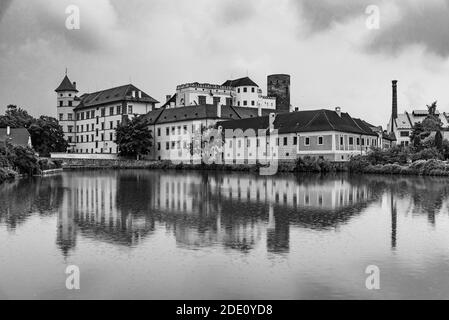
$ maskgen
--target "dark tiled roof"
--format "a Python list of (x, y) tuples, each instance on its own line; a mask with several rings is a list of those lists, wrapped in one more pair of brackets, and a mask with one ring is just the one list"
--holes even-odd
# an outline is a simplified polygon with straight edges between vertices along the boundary
[[(254, 108), (237, 107), (227, 106), (225, 105), (221, 106), (221, 117), (219, 118), (217, 114), (217, 106), (215, 105), (205, 104), (207, 105), (198, 105), (173, 108), (163, 107), (150, 112), (146, 116), (150, 124), (159, 124), (175, 122), (208, 119), (218, 119), (235, 120), (249, 118), (257, 118), (258, 110)], [(267, 109), (262, 109), (263, 114), (267, 114), (271, 111)]]
[[(152, 103), (158, 103), (158, 101), (142, 91), (142, 98), (138, 98), (138, 93), (139, 89), (131, 84), (113, 88), (89, 94), (84, 94), (80, 97), (81, 101), (79, 105), (74, 109), (76, 110), (81, 109), (87, 107), (91, 107), (95, 106), (114, 102), (127, 101), (137, 102)], [(132, 98), (132, 91), (136, 91), (136, 97)]]
[(377, 135), (375, 136), (379, 135), (370, 128), (373, 126), (371, 126), (366, 122), (360, 119), (354, 118), (352, 119), (355, 121), (359, 128), (367, 134), (372, 135)]
[[(10, 129), (10, 136), (8, 140), (11, 144), (16, 145), (24, 146), (28, 146), (28, 142), (30, 137), (30, 135), (27, 129), (23, 128), (18, 128), (16, 129)], [(7, 129), (5, 128), (0, 128), (0, 141), (3, 142), (7, 139)]]
[(383, 139), (391, 141), (397, 141), (396, 137), (394, 133), (395, 132), (392, 132), (389, 134), (385, 132), (383, 132)]
[(71, 81), (69, 79), (67, 75), (66, 75), (61, 83), (57, 89), (55, 89), (56, 92), (65, 91), (69, 91), (78, 92), (78, 91)]
[[(351, 118), (349, 114), (342, 112), (340, 117), (335, 111), (320, 109), (322, 110), (312, 110), (278, 114), (274, 122), (274, 128), (277, 129), (280, 134), (285, 133), (308, 132), (331, 131), (335, 131), (351, 133), (378, 136), (374, 132), (365, 125), (362, 125), (363, 129), (359, 126), (355, 120)], [(264, 116), (251, 119), (239, 120), (225, 122), (221, 122), (220, 125), (224, 128), (239, 128), (243, 130), (250, 129), (263, 129), (263, 127), (268, 128), (268, 117)]]
[(225, 86), (233, 87), (250, 86), (254, 86), (258, 87), (258, 85), (248, 77), (246, 77), (242, 78), (233, 80), (228, 80), (222, 85)]
[(175, 103), (176, 105), (177, 94), (175, 93), (165, 104), (161, 106), (161, 108), (168, 107), (169, 107), (171, 103)]

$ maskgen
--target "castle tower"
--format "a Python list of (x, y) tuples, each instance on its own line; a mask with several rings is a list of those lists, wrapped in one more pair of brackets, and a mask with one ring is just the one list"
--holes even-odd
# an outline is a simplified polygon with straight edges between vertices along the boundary
[(61, 83), (55, 91), (57, 94), (57, 119), (59, 123), (63, 129), (65, 138), (69, 142), (68, 152), (73, 152), (74, 150), (76, 139), (76, 129), (75, 131), (76, 118), (74, 110), (78, 103), (78, 99), (76, 95), (79, 92), (76, 88), (76, 82), (72, 83), (69, 79), (66, 74)]
[(290, 75), (284, 74), (276, 74), (274, 75), (269, 75), (267, 78), (267, 92), (268, 96), (276, 98), (276, 108), (277, 112), (281, 113), (285, 113), (290, 111)]

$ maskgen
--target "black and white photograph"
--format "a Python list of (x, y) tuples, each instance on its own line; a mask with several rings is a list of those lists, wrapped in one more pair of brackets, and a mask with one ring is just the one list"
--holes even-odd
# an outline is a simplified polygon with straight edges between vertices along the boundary
[(168, 317), (207, 318), (271, 317), (281, 313), (276, 301), (448, 300), (449, 292), (449, 0), (0, 0), (0, 300), (109, 300), (178, 301), (160, 312)]

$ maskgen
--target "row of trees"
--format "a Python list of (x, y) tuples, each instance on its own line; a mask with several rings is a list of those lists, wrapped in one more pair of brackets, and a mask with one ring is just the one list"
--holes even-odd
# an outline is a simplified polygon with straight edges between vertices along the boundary
[(68, 145), (64, 138), (64, 134), (61, 126), (60, 126), (55, 118), (46, 116), (40, 116), (39, 118), (35, 118), (32, 116), (25, 110), (14, 105), (8, 105), (7, 109), (4, 115), (0, 115), (0, 128), (4, 128), (8, 127), (15, 128), (25, 128), (30, 132), (33, 147), (40, 155), (45, 157), (49, 156), (51, 152), (65, 152)]

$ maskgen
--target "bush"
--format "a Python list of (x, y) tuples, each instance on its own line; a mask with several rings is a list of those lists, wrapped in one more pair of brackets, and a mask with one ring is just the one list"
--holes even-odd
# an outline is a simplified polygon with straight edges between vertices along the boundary
[(433, 148), (424, 149), (415, 153), (412, 153), (411, 156), (411, 160), (413, 161), (422, 160), (437, 159), (442, 160), (443, 158), (441, 154), (437, 149), (433, 147)]
[(6, 168), (0, 168), (0, 183), (2, 183), (6, 181), (11, 180), (15, 178), (17, 174), (16, 172), (10, 169)]
[(296, 172), (313, 172), (317, 173), (324, 172), (332, 172), (337, 170), (335, 166), (327, 160), (314, 158), (307, 156), (306, 157), (297, 159), (295, 169)]

